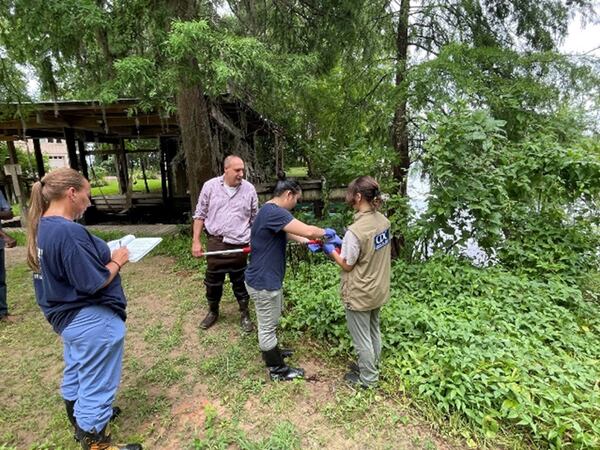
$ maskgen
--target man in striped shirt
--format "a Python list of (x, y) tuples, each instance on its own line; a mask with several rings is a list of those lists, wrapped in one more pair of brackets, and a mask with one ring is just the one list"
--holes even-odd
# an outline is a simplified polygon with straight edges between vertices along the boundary
[[(243, 161), (239, 156), (231, 155), (224, 160), (224, 174), (209, 180), (203, 185), (194, 215), (192, 250), (193, 256), (200, 257), (204, 251), (200, 239), (203, 229), (207, 235), (207, 252), (242, 248), (249, 245), (251, 225), (257, 213), (258, 207), (257, 193), (253, 185), (244, 179), (245, 166)], [(244, 277), (247, 261), (244, 252), (208, 257), (204, 283), (206, 287), (206, 295), (209, 311), (200, 324), (201, 328), (208, 329), (217, 321), (219, 314), (219, 306), (222, 295), (225, 276), (228, 273), (233, 292), (238, 302), (241, 316), (240, 321), (241, 328), (246, 332), (251, 332), (254, 328), (248, 310), (249, 296), (244, 283)]]

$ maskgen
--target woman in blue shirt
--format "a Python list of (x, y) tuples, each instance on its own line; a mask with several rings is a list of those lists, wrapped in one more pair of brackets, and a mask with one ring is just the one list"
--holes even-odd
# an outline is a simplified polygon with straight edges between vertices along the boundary
[(105, 242), (91, 234), (74, 220), (80, 219), (90, 203), (90, 183), (74, 169), (62, 168), (51, 172), (33, 185), (28, 224), (28, 264), (34, 272), (34, 285), (37, 301), (46, 318), (63, 340), (65, 365), (61, 389), (69, 418), (75, 429), (75, 434), (84, 449), (142, 449), (139, 444), (129, 444), (124, 447), (111, 446), (108, 425), (114, 413), (112, 406), (120, 381), (125, 332), (126, 300), (121, 284), (120, 270), (128, 261), (129, 254), (127, 248), (120, 248), (111, 253)]
[(304, 244), (310, 239), (333, 239), (337, 236), (334, 229), (324, 229), (306, 224), (294, 218), (290, 212), (296, 205), (302, 194), (300, 186), (296, 181), (281, 179), (277, 182), (272, 198), (261, 207), (253, 223), (251, 230), (251, 258), (245, 274), (245, 280), (248, 291), (255, 304), (257, 317), (259, 346), (272, 380), (287, 381), (305, 375), (303, 370), (286, 366), (283, 359), (286, 355), (279, 349), (276, 332), (283, 306), (283, 292), (282, 287), (286, 263), (285, 259), (287, 240), (291, 239)]

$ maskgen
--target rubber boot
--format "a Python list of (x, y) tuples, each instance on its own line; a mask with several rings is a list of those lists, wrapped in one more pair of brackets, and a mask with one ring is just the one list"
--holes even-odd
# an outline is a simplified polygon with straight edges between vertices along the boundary
[(74, 416), (74, 412), (75, 400), (68, 400), (64, 399), (66, 410), (67, 416), (70, 422), (75, 429), (76, 431), (77, 426), (76, 421)]
[[(64, 399), (66, 410), (67, 416), (70, 422), (74, 428), (74, 439), (78, 441), (77, 432), (77, 425), (74, 413), (75, 400), (68, 400)], [(118, 406), (113, 407), (113, 411), (109, 421), (112, 422), (120, 415), (122, 411)]]
[(290, 381), (296, 378), (302, 378), (304, 375), (304, 370), (300, 368), (295, 368), (287, 366), (284, 361), (280, 350), (277, 345), (273, 349), (262, 352), (265, 363), (269, 370), (270, 379), (273, 381)]
[(144, 450), (141, 444), (134, 443), (124, 444), (113, 444), (110, 436), (109, 425), (107, 425), (100, 433), (92, 433), (86, 432), (77, 427), (77, 437), (82, 446), (83, 450)]
[(219, 314), (219, 302), (209, 302), (209, 311), (205, 317), (200, 324), (200, 328), (207, 329), (214, 325), (217, 321)]
[(290, 348), (281, 348), (280, 351), (281, 354), (283, 359), (293, 356), (294, 352), (294, 350)]
[(249, 299), (238, 301), (240, 309), (240, 326), (243, 331), (247, 333), (254, 331), (254, 326), (251, 320), (249, 310)]

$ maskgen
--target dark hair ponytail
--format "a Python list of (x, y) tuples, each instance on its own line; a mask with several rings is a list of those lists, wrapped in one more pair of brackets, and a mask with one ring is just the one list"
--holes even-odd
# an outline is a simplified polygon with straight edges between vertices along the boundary
[(287, 191), (291, 191), (293, 194), (297, 194), (301, 191), (301, 187), (297, 181), (288, 179), (287, 180), (285, 172), (279, 171), (277, 174), (278, 180), (274, 189), (273, 194), (274, 197), (279, 197)]
[(375, 209), (379, 208), (382, 202), (380, 189), (377, 181), (373, 178), (369, 176), (362, 176), (353, 180), (348, 186), (346, 196), (346, 202), (351, 206), (353, 206), (355, 195), (358, 193)]

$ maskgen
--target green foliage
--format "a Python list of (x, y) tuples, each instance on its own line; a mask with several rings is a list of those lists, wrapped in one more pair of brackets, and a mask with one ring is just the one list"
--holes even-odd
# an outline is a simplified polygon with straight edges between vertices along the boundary
[[(518, 434), (544, 448), (597, 448), (600, 443), (600, 393), (598, 389), (600, 349), (600, 317), (597, 307), (585, 301), (578, 289), (553, 279), (542, 281), (515, 275), (498, 268), (478, 269), (452, 258), (445, 257), (418, 264), (394, 263), (392, 279), (392, 299), (382, 310), (381, 325), (384, 348), (382, 366), (388, 387), (404, 389), (422, 401), (430, 404), (445, 417), (459, 416), (485, 437), (491, 438), (499, 434)], [(346, 328), (343, 307), (339, 299), (337, 270), (331, 263), (303, 267), (287, 280), (286, 297), (294, 309), (284, 320), (284, 327), (309, 332), (313, 337), (330, 341), (333, 353), (350, 352), (351, 344)]]
[[(33, 148), (30, 148), (29, 154), (26, 150), (19, 148), (15, 148), (17, 159), (20, 165), (23, 176), (29, 179), (35, 179), (37, 175), (35, 158), (33, 154)], [(5, 143), (0, 142), (0, 166), (3, 171), (3, 166), (8, 163), (8, 149)], [(48, 170), (48, 164), (46, 156), (45, 161), (46, 170)]]
[[(0, 58), (0, 102), (21, 102), (29, 100), (26, 94), (26, 84), (25, 77), (17, 67), (15, 67), (14, 62), (2, 55)], [(3, 24), (2, 20), (0, 18), (0, 29), (2, 28)], [(3, 117), (2, 111), (0, 111), (0, 117)]]
[(346, 328), (344, 310), (339, 295), (339, 281), (338, 270), (331, 264), (325, 265), (321, 264), (323, 255), (310, 255), (310, 260), (288, 275), (288, 280), (284, 285), (284, 296), (287, 302), (293, 305), (293, 313), (283, 317), (281, 322), (282, 328), (297, 331), (306, 331), (319, 340), (325, 340), (333, 344), (332, 353), (340, 353), (348, 350), (352, 344)]
[(449, 252), (473, 238), (488, 253), (506, 266), (532, 273), (576, 275), (597, 266), (600, 238), (596, 226), (599, 218), (596, 203), (600, 193), (600, 160), (597, 146), (588, 139), (576, 136), (576, 132), (564, 132), (569, 116), (560, 114), (521, 126), (523, 138), (510, 141), (504, 131), (505, 122), (496, 119), (486, 110), (473, 111), (458, 104), (450, 114), (429, 114), (429, 136), (423, 161), (432, 187), (427, 210), (419, 222), (425, 247), (424, 254), (432, 248)]
[[(369, 174), (378, 177), (387, 173), (391, 164), (395, 161), (388, 137), (389, 123), (387, 119), (392, 114), (391, 105), (383, 99), (394, 96), (389, 80), (389, 66), (362, 69), (338, 65), (315, 81), (298, 86), (296, 92), (292, 93), (294, 102), (300, 110), (300, 114), (295, 114), (291, 117), (282, 117), (285, 124), (294, 132), (290, 133), (293, 146), (297, 147), (309, 162), (309, 172), (313, 175), (323, 175), (333, 184), (347, 183), (352, 179), (365, 173), (365, 168), (369, 168)], [(380, 79), (374, 87), (369, 79), (376, 76)]]
[(210, 404), (205, 407), (205, 436), (194, 440), (193, 447), (195, 450), (218, 449), (227, 449), (233, 446), (245, 450), (293, 450), (301, 448), (301, 439), (298, 431), (292, 423), (286, 421), (282, 421), (276, 424), (272, 430), (271, 435), (263, 439), (255, 440), (247, 436), (237, 423), (224, 419), (219, 417), (215, 408)]

